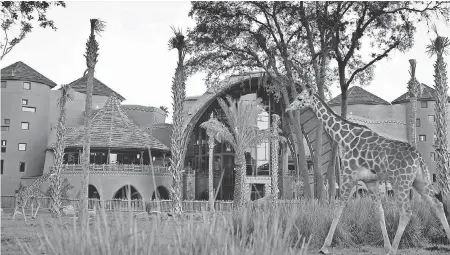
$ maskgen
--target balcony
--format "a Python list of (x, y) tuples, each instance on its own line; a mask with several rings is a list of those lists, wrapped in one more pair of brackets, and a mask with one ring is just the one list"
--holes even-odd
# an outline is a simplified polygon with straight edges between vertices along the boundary
[[(90, 164), (89, 169), (90, 169), (90, 173), (95, 174), (115, 174), (113, 173), (129, 174), (136, 175), (134, 174), (151, 175), (153, 174), (153, 172), (150, 165), (128, 164), (130, 165), (122, 164)], [(83, 170), (83, 166), (80, 164), (63, 164), (62, 173), (65, 174), (81, 174)], [(165, 176), (170, 174), (169, 167), (161, 166), (153, 166), (155, 175), (161, 175)], [(50, 169), (53, 170), (55, 166), (51, 166)]]

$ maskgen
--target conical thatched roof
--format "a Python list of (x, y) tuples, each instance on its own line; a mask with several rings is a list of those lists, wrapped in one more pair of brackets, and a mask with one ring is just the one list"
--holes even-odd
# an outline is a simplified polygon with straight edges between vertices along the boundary
[[(151, 136), (131, 120), (120, 106), (120, 102), (118, 98), (114, 96), (110, 96), (104, 107), (97, 112), (92, 118), (91, 139), (91, 148), (103, 148), (126, 149), (145, 149), (148, 145), (153, 149), (168, 151), (170, 149), (155, 138)], [(83, 146), (84, 129), (85, 131), (84, 125), (67, 130), (66, 139), (66, 147), (77, 147), (79, 148)], [(55, 146), (53, 143), (51, 147)]]
[[(93, 95), (104, 96), (108, 96), (114, 95), (120, 99), (122, 101), (126, 100), (125, 99), (125, 98), (100, 81), (94, 77), (93, 86)], [(74, 81), (69, 84), (73, 90), (78, 92), (81, 93), (86, 94), (87, 84), (87, 75), (84, 76)]]
[[(437, 96), (436, 94), (436, 90), (433, 88), (423, 83), (421, 85), (423, 89), (421, 94), (419, 98), (417, 99), (420, 101), (435, 101)], [(405, 103), (410, 101), (408, 94), (409, 93), (404, 93), (399, 97), (392, 101), (392, 104), (398, 104)], [(450, 102), (450, 98), (449, 96), (449, 100)]]
[(36, 82), (48, 85), (52, 88), (56, 86), (56, 83), (51, 80), (32, 68), (20, 61), (17, 62), (6, 67), (1, 70), (1, 80), (19, 80)]

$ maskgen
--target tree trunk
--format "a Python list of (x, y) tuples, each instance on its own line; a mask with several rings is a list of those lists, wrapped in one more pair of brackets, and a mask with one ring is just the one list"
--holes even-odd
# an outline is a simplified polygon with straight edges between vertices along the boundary
[(337, 166), (337, 156), (338, 144), (332, 140), (331, 141), (331, 155), (327, 170), (328, 190), (328, 195), (331, 200), (335, 198), (336, 196), (336, 185), (335, 187), (336, 179), (335, 170)]
[(57, 174), (50, 178), (51, 184), (50, 188), (51, 194), (51, 204), (50, 211), (53, 217), (59, 218), (62, 206), (61, 205), (61, 184), (62, 186), (61, 178), (61, 174), (64, 157), (65, 141), (65, 133), (66, 111), (66, 102), (71, 98), (68, 94), (70, 88), (64, 86), (61, 91), (61, 96), (58, 102), (60, 110), (60, 114), (58, 122), (56, 136), (57, 134), (57, 139), (56, 148), (54, 152), (54, 156), (55, 162), (53, 169)]
[[(434, 75), (435, 87), (437, 96), (436, 98), (435, 109), (436, 119), (435, 117), (436, 125), (435, 133), (436, 135), (436, 152), (437, 160), (436, 165), (437, 185), (439, 193), (440, 193), (438, 197), (444, 205), (444, 208), (448, 208), (447, 202), (448, 200), (444, 199), (450, 192), (449, 160), (448, 139), (448, 98), (448, 89), (446, 67), (441, 51), (437, 55), (437, 59), (434, 68), (435, 73)], [(446, 213), (447, 219), (449, 218), (448, 211)]]
[(244, 207), (245, 207), (247, 198), (246, 199), (247, 191), (248, 188), (244, 187), (249, 184), (246, 183), (246, 164), (245, 157), (243, 153), (236, 153), (235, 176), (235, 183), (233, 201), (233, 206), (236, 212), (241, 212)]
[(209, 159), (208, 186), (208, 196), (210, 208), (210, 211), (214, 211), (214, 202), (215, 198), (214, 193), (214, 187), (213, 180), (214, 182), (213, 175), (213, 167), (214, 155), (213, 157), (214, 151), (214, 143), (215, 143), (213, 134), (211, 132), (209, 135), (208, 133), (209, 139), (208, 138), (209, 152)]
[[(272, 139), (271, 146), (271, 161), (272, 165), (271, 180), (271, 189), (272, 201), (272, 205), (275, 206), (278, 199), (279, 193), (278, 181), (279, 163), (279, 143), (280, 143), (278, 138), (274, 138), (276, 139)], [(274, 114), (272, 118), (272, 130), (274, 137), (278, 137), (278, 129), (280, 118), (279, 116)]]
[(318, 199), (322, 199), (325, 197), (324, 194), (324, 185), (322, 171), (321, 166), (322, 168), (321, 160), (322, 152), (323, 154), (322, 147), (323, 125), (320, 121), (317, 127), (315, 145), (316, 151), (315, 149), (314, 162), (314, 174), (316, 185), (315, 184), (316, 188), (315, 198)]
[[(417, 97), (411, 97), (410, 100), (410, 107), (409, 126), (410, 126), (409, 131), (409, 139), (410, 143), (413, 147), (417, 148), (417, 137), (416, 130), (417, 130), (416, 126), (417, 110)], [(413, 190), (411, 188), (409, 196), (411, 201), (413, 198)]]
[[(150, 145), (147, 145), (148, 152), (150, 163), (150, 165), (152, 173), (152, 179), (153, 185), (155, 189), (155, 198), (157, 207), (157, 211), (160, 212), (161, 212), (161, 207), (160, 202), (161, 204), (160, 197), (160, 196), (156, 182), (155, 175), (155, 174), (152, 157), (151, 149)], [(152, 128), (151, 130), (151, 135), (152, 133)]]

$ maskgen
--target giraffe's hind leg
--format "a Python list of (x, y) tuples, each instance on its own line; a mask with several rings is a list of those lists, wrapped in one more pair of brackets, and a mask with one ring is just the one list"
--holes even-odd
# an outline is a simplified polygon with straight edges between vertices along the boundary
[(402, 237), (405, 229), (409, 222), (411, 218), (412, 214), (410, 201), (409, 196), (412, 184), (412, 181), (407, 180), (405, 181), (401, 181), (397, 180), (398, 184), (394, 191), (397, 202), (398, 208), (400, 213), (400, 217), (398, 227), (394, 239), (392, 243), (392, 247), (388, 254), (390, 255), (394, 255), (396, 254)]
[(382, 231), (384, 243), (384, 248), (388, 251), (390, 251), (392, 247), (389, 238), (386, 227), (384, 211), (383, 206), (382, 208), (381, 195), (379, 189), (379, 185), (377, 181), (373, 181), (375, 182), (369, 182), (365, 183), (367, 188), (371, 191), (371, 196), (375, 203), (375, 205), (379, 219), (380, 226)]
[(450, 228), (446, 218), (443, 205), (438, 199), (434, 197), (434, 192), (431, 185), (431, 182), (428, 177), (424, 177), (423, 175), (419, 175), (413, 183), (413, 186), (416, 190), (418, 192), (431, 208), (433, 212), (438, 218), (443, 226), (447, 236), (447, 237), (450, 242)]
[(332, 223), (326, 238), (322, 247), (320, 251), (321, 254), (328, 254), (330, 253), (329, 249), (331, 245), (338, 222), (339, 223), (342, 212), (346, 204), (351, 196), (351, 191), (353, 187), (355, 184), (350, 175), (344, 174), (342, 174), (342, 183), (341, 195), (340, 200), (336, 200), (336, 202), (337, 206), (336, 206), (334, 211)]
[(35, 199), (35, 200), (37, 204), (37, 208), (35, 213), (34, 216), (31, 217), (34, 219), (36, 219), (38, 211), (40, 207), (40, 202), (38, 198)]

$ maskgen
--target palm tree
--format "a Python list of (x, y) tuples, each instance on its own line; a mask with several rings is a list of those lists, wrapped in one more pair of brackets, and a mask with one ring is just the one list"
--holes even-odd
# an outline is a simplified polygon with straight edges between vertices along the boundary
[(105, 29), (105, 22), (98, 19), (91, 19), (90, 22), (91, 27), (89, 39), (86, 44), (86, 51), (85, 55), (87, 67), (85, 74), (87, 74), (86, 99), (85, 108), (85, 118), (84, 123), (85, 131), (83, 147), (83, 177), (81, 191), (82, 202), (80, 208), (80, 221), (84, 227), (87, 222), (88, 214), (88, 190), (89, 176), (90, 154), (91, 123), (92, 95), (95, 68), (97, 61), (99, 46), (95, 38), (95, 34), (100, 34)]
[(235, 152), (235, 184), (233, 202), (234, 208), (240, 211), (245, 205), (246, 201), (249, 197), (249, 189), (246, 180), (246, 169), (245, 150), (251, 146), (255, 146), (266, 140), (273, 138), (273, 134), (268, 130), (259, 130), (256, 124), (257, 118), (264, 110), (259, 101), (234, 100), (231, 96), (226, 96), (226, 101), (221, 98), (217, 99), (225, 116), (221, 123), (217, 118), (212, 118), (199, 126), (204, 128), (215, 134), (218, 139), (230, 143)]
[[(409, 138), (411, 146), (417, 147), (417, 134), (416, 130), (417, 108), (417, 102), (422, 92), (422, 87), (417, 80), (415, 76), (416, 67), (417, 63), (415, 59), (409, 59), (410, 66), (410, 70), (409, 72), (411, 77), (408, 83), (408, 95), (410, 99), (410, 104), (409, 127)], [(412, 200), (413, 193), (411, 189), (410, 193), (410, 197)]]
[(167, 116), (169, 112), (168, 107), (164, 106), (160, 106), (159, 108), (164, 111), (166, 116)]
[(65, 129), (66, 115), (66, 105), (67, 101), (73, 100), (73, 96), (71, 88), (69, 85), (62, 85), (61, 90), (61, 95), (57, 102), (59, 106), (60, 112), (57, 127), (56, 138), (55, 159), (54, 167), (52, 171), (55, 171), (57, 174), (50, 177), (50, 183), (51, 181), (50, 190), (51, 204), (50, 211), (53, 217), (60, 217), (61, 199), (62, 184), (61, 179), (61, 173), (63, 162), (64, 157), (65, 141), (65, 135), (66, 127)]
[[(209, 149), (209, 169), (208, 173), (209, 177), (208, 182), (208, 195), (210, 207), (210, 211), (214, 211), (214, 202), (215, 198), (214, 193), (214, 187), (213, 181), (214, 183), (213, 176), (213, 162), (214, 158), (213, 153), (214, 155), (215, 138), (215, 134), (213, 130), (208, 129), (207, 132), (207, 136), (209, 137), (208, 141)], [(211, 113), (211, 117), (209, 118), (213, 118), (213, 113)]]
[(427, 46), (427, 53), (431, 56), (436, 55), (437, 57), (434, 67), (434, 77), (436, 94), (435, 113), (436, 117), (435, 122), (436, 129), (435, 130), (436, 137), (435, 144), (437, 159), (436, 170), (437, 176), (436, 178), (440, 201), (443, 202), (443, 197), (449, 193), (450, 185), (449, 169), (448, 142), (447, 131), (448, 125), (447, 121), (448, 111), (448, 88), (446, 66), (443, 56), (448, 54), (450, 45), (450, 40), (446, 37), (439, 36), (436, 27), (433, 28), (436, 34), (436, 39), (432, 40), (430, 45)]
[(169, 41), (169, 49), (176, 49), (178, 53), (178, 59), (177, 66), (173, 80), (172, 88), (173, 108), (173, 131), (171, 139), (171, 153), (172, 153), (170, 170), (172, 174), (172, 184), (170, 187), (171, 196), (173, 203), (173, 214), (178, 215), (182, 214), (181, 193), (181, 175), (183, 170), (186, 147), (186, 137), (184, 137), (184, 117), (183, 110), (186, 93), (185, 83), (186, 79), (185, 57), (187, 52), (187, 43), (181, 30), (176, 30), (172, 27), (174, 35)]

